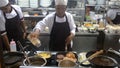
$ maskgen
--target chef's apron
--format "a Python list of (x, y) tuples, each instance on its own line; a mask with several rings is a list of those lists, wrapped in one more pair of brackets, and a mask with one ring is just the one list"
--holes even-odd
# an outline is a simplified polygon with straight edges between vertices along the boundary
[(120, 12), (117, 12), (116, 14), (116, 18), (113, 20), (111, 21), (115, 24), (120, 24)]
[[(49, 47), (50, 51), (65, 51), (65, 45), (66, 41), (65, 43), (66, 38), (70, 35), (70, 28), (68, 22), (67, 16), (65, 14), (66, 20), (65, 22), (56, 22), (56, 14), (55, 14), (53, 26), (50, 34), (50, 38)], [(72, 50), (71, 45), (70, 43), (68, 46), (68, 51), (71, 51)]]
[[(20, 25), (21, 25), (21, 22), (18, 12), (16, 11), (17, 10), (12, 7), (15, 11), (17, 14), (14, 18), (7, 19), (5, 12), (4, 15), (6, 21), (5, 25), (7, 33), (7, 34), (9, 41), (9, 42), (13, 39), (16, 43), (18, 41), (22, 42), (23, 38), (23, 34), (22, 29)], [(19, 50), (19, 47), (17, 45), (17, 50)]]

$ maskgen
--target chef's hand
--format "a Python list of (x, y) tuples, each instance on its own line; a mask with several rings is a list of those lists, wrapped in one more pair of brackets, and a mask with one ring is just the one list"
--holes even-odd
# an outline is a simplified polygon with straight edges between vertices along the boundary
[(69, 45), (71, 42), (74, 36), (72, 33), (66, 38), (65, 42), (66, 40), (66, 45)]
[(36, 30), (28, 35), (29, 38), (39, 38), (39, 30), (36, 29)]
[(39, 37), (38, 33), (34, 32), (33, 31), (30, 35), (30, 38), (38, 38)]

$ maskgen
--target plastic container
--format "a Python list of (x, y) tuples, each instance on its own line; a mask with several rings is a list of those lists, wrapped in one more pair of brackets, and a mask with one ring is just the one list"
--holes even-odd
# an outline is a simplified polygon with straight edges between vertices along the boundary
[(10, 51), (17, 51), (16, 46), (16, 44), (14, 40), (12, 39), (10, 43)]

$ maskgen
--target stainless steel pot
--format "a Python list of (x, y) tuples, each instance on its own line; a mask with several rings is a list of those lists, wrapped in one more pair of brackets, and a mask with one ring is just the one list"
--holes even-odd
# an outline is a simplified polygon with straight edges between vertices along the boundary
[(63, 60), (58, 63), (58, 67), (76, 67), (78, 65), (76, 63), (70, 60)]
[(24, 59), (23, 61), (23, 65), (26, 66), (45, 66), (47, 62), (48, 61), (44, 58), (32, 56), (33, 57), (28, 57), (30, 61), (30, 63), (28, 63), (27, 59)]
[(91, 60), (90, 61), (91, 64), (93, 68), (113, 68), (117, 67), (117, 63), (118, 64), (116, 60), (108, 56), (98, 55), (100, 56), (95, 57)]

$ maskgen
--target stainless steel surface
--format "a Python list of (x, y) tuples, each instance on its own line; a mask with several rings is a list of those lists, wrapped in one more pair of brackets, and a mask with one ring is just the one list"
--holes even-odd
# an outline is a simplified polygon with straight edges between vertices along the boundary
[[(20, 68), (69, 68), (67, 67), (43, 67), (31, 66), (20, 66)], [(71, 68), (92, 68), (90, 67), (84, 67), (78, 66), (80, 67), (68, 67)]]

